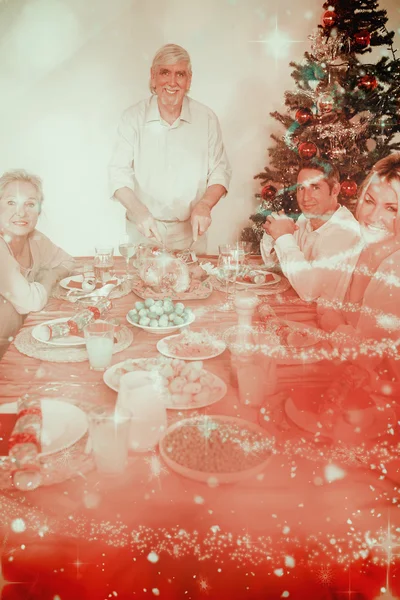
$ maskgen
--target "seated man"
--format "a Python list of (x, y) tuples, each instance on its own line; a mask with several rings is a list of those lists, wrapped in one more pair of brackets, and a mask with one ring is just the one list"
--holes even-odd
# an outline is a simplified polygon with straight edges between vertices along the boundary
[(344, 297), (355, 262), (360, 251), (360, 233), (357, 221), (346, 207), (339, 205), (337, 200), (340, 189), (339, 174), (329, 163), (313, 162), (300, 168), (297, 180), (297, 201), (302, 213), (296, 223), (282, 212), (269, 215), (264, 226), (265, 233), (261, 241), (261, 253), (266, 264), (279, 261), (284, 274), (300, 297), (306, 301), (342, 301)]

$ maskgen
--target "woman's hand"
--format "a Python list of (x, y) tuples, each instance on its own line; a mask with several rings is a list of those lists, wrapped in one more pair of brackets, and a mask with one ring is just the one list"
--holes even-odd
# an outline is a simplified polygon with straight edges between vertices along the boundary
[(346, 325), (346, 321), (344, 317), (341, 312), (333, 309), (327, 309), (318, 315), (318, 323), (319, 327), (325, 331), (330, 332), (335, 331), (338, 327), (342, 325)]

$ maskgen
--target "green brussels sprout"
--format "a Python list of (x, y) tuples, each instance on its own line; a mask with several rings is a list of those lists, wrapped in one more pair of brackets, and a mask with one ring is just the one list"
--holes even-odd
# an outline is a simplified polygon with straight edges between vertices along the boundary
[(164, 314), (164, 315), (161, 316), (158, 322), (159, 323), (159, 327), (165, 327), (169, 326), (169, 323), (168, 316)]
[(139, 320), (139, 325), (148, 326), (149, 326), (150, 320), (148, 317), (141, 317)]
[(178, 302), (175, 306), (174, 311), (177, 315), (182, 315), (185, 309), (185, 307), (183, 303)]

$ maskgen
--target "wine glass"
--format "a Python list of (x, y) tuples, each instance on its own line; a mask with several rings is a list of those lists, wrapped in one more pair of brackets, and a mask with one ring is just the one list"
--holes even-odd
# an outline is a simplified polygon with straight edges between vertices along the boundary
[(132, 279), (133, 275), (130, 272), (130, 260), (135, 254), (137, 250), (137, 246), (131, 241), (129, 235), (125, 234), (120, 238), (119, 243), (119, 251), (121, 255), (125, 258), (126, 264), (126, 279)]
[(243, 265), (245, 253), (236, 243), (231, 245), (223, 245), (219, 246), (219, 254), (217, 266), (221, 278), (225, 283), (225, 288), (226, 298), (224, 303), (216, 308), (218, 310), (224, 312), (234, 310), (233, 301), (236, 281), (240, 267)]
[(238, 249), (242, 249), (244, 253), (244, 264), (248, 264), (248, 258), (252, 253), (253, 246), (252, 242), (250, 242), (238, 241), (237, 243)]

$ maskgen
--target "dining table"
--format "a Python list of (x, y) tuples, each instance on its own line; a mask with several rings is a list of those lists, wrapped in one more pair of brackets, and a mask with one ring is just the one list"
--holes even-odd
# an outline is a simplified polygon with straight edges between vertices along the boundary
[[(167, 465), (157, 448), (147, 452), (129, 452), (127, 467), (121, 475), (105, 476), (96, 469), (88, 443), (81, 445), (77, 452), (64, 450), (48, 479), (37, 489), (24, 492), (7, 485), (0, 490), (0, 598), (24, 600), (193, 599), (272, 600), (281, 598), (319, 600), (329, 599), (370, 600), (400, 597), (399, 565), (400, 545), (399, 397), (389, 392), (378, 397), (379, 410), (389, 417), (386, 433), (357, 445), (331, 442), (314, 435), (284, 417), (282, 398), (293, 396), (307, 399), (342, 377), (343, 363), (325, 354), (316, 360), (277, 361), (277, 388), (270, 397), (267, 392), (261, 406), (244, 405), (231, 374), (231, 354), (228, 347), (223, 353), (202, 363), (204, 368), (224, 380), (228, 391), (222, 399), (203, 408), (168, 410), (168, 424), (196, 415), (229, 416), (257, 424), (271, 441), (272, 453), (261, 472), (231, 483), (220, 483), (216, 477), (204, 482), (182, 476)], [(39, 323), (76, 314), (80, 307), (55, 291), (43, 310), (28, 315), (21, 330), (0, 361), (0, 403), (9, 404), (30, 393), (52, 402), (61, 401), (75, 405), (86, 414), (95, 406), (115, 406), (118, 393), (105, 384), (102, 372), (90, 370), (88, 360), (39, 358), (25, 354), (17, 336), (26, 335)], [(105, 318), (129, 329), (132, 340), (128, 347), (113, 355), (112, 365), (130, 358), (150, 358), (160, 356), (156, 346), (160, 337), (129, 324), (125, 316), (140, 298), (132, 291), (112, 300), (112, 307)], [(220, 336), (238, 322), (235, 311), (220, 312), (215, 308), (224, 300), (224, 292), (214, 289), (208, 298), (184, 301), (196, 314), (195, 327)], [(317, 328), (316, 304), (302, 301), (288, 284), (287, 290), (259, 297), (272, 308), (279, 319)], [(396, 368), (382, 367), (379, 376), (389, 384), (397, 378)], [(116, 271), (124, 274), (123, 258), (115, 258)], [(92, 257), (77, 257), (77, 266), (91, 261)], [(203, 261), (215, 263), (216, 256), (199, 257)], [(277, 419), (269, 418), (272, 403)]]

